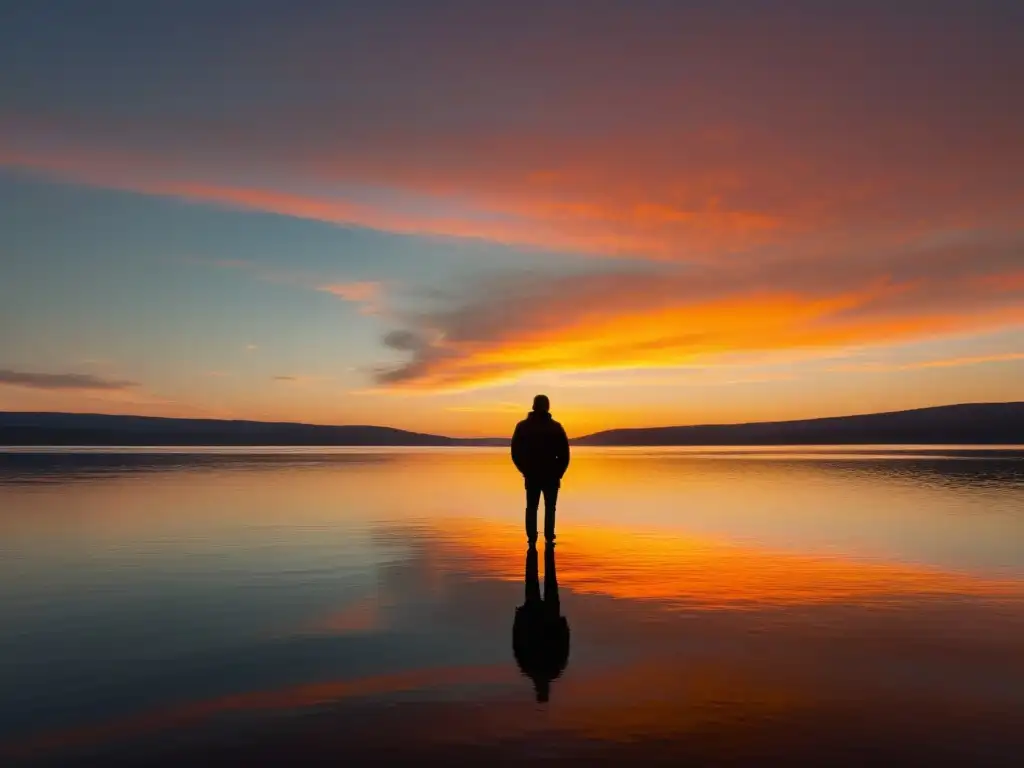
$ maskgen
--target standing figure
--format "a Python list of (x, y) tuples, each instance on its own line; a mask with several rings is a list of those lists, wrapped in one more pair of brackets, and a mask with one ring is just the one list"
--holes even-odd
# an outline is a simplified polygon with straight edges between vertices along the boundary
[(541, 494), (544, 498), (545, 512), (545, 537), (548, 542), (555, 541), (555, 511), (561, 480), (570, 463), (570, 453), (567, 435), (561, 424), (551, 418), (549, 398), (544, 395), (537, 395), (534, 399), (532, 412), (516, 426), (511, 443), (512, 460), (524, 477), (526, 494), (526, 531), (528, 540), (532, 545), (537, 539), (537, 514)]

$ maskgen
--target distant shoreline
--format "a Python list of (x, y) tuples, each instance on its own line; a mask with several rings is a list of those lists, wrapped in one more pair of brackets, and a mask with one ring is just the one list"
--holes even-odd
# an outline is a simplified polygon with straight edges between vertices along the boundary
[[(678, 446), (682, 447), (735, 448), (801, 446), (1019, 446), (1024, 443), (1024, 402), (951, 405), (884, 413), (773, 422), (663, 427), (609, 430), (573, 439), (576, 446), (633, 447)], [(370, 425), (329, 426), (294, 423), (192, 419), (95, 414), (0, 412), (0, 446), (13, 447), (83, 448), (88, 447), (156, 448), (421, 447), (507, 447), (508, 438), (456, 438)]]
[[(503, 453), (508, 449), (506, 445), (407, 446), (399, 445), (4, 445), (0, 444), (0, 455), (50, 456), (67, 455), (134, 455), (172, 456), (177, 455), (212, 456), (303, 456), (364, 454), (400, 452), (411, 454), (436, 451), (486, 450)], [(578, 449), (585, 451), (665, 451), (680, 455), (728, 457), (735, 458), (764, 456), (817, 455), (830, 458), (843, 454), (860, 457), (889, 455), (943, 457), (955, 451), (974, 455), (1019, 453), (1024, 458), (1024, 444), (892, 444), (795, 444), (771, 445), (577, 445)]]
[(722, 446), (903, 445), (1018, 445), (1024, 442), (1024, 402), (950, 405), (894, 412), (798, 420), (727, 425), (707, 425), (608, 430), (584, 437), (574, 442), (580, 445), (626, 446)]

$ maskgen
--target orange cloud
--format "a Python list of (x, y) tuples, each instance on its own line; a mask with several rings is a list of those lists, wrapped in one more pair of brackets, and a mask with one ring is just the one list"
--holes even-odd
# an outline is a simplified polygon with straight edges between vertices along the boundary
[(334, 283), (318, 286), (317, 290), (333, 295), (343, 300), (360, 305), (360, 312), (369, 315), (374, 315), (380, 313), (383, 296), (381, 283), (372, 281), (358, 281), (346, 283)]
[[(649, 149), (632, 144), (601, 156), (592, 147), (568, 148), (560, 169), (541, 174), (529, 170), (530, 147), (513, 141), (493, 174), (476, 175), (459, 164), (438, 179), (416, 168), (401, 172), (385, 162), (353, 161), (350, 171), (356, 178), (393, 183), (394, 189), (419, 194), (418, 203), (443, 202), (460, 190), (466, 193), (459, 204), (411, 213), (395, 208), (277, 190), (188, 180), (153, 156), (112, 153), (48, 154), (0, 149), (0, 163), (42, 170), (79, 181), (204, 202), (405, 233), (483, 238), (495, 241), (608, 254), (626, 253), (686, 264), (675, 273), (602, 273), (565, 277), (531, 276), (521, 284), (468, 285), (453, 307), (415, 318), (387, 313), (406, 336), (394, 349), (413, 358), (407, 363), (380, 367), (378, 381), (387, 388), (424, 391), (455, 390), (515, 380), (529, 372), (554, 372), (711, 363), (724, 354), (833, 349), (983, 330), (1024, 322), (1024, 293), (1019, 273), (1020, 231), (999, 219), (1011, 196), (978, 210), (950, 200), (913, 203), (933, 212), (932, 226), (962, 227), (998, 221), (996, 229), (960, 234), (960, 244), (927, 248), (929, 230), (917, 216), (884, 223), (873, 209), (895, 194), (918, 186), (927, 175), (891, 182), (878, 179), (868, 192), (812, 184), (776, 190), (768, 172), (786, 177), (785, 160), (760, 160), (743, 172), (711, 163), (683, 181), (654, 162)], [(383, 288), (376, 281), (319, 285), (319, 289), (361, 304), (365, 313), (382, 314)], [(879, 199), (869, 205), (854, 199), (863, 194)], [(847, 228), (862, 220), (868, 235)], [(515, 158), (523, 159), (526, 169), (511, 171)]]
[[(384, 292), (370, 280), (320, 287), (396, 325), (384, 344), (411, 360), (380, 364), (379, 384), (408, 391), (455, 390), (516, 379), (526, 373), (708, 363), (724, 354), (829, 349), (974, 331), (1021, 322), (1021, 171), (1020, 115), (993, 91), (952, 92), (958, 99), (920, 98), (950, 84), (929, 74), (926, 88), (910, 87), (878, 109), (851, 108), (864, 96), (855, 81), (786, 64), (771, 78), (741, 59), (725, 62), (698, 37), (685, 51), (674, 44), (663, 50), (666, 76), (595, 82), (560, 45), (544, 52), (551, 64), (531, 76), (584, 75), (569, 88), (559, 79), (552, 98), (525, 123), (462, 121), (459, 108), (443, 131), (428, 130), (369, 105), (358, 131), (342, 133), (332, 103), (303, 104), (301, 122), (265, 114), (265, 120), (205, 122), (200, 110), (194, 124), (122, 126), (132, 141), (113, 142), (101, 130), (79, 135), (44, 120), (0, 119), (0, 165), (33, 170), (76, 182), (410, 235), (473, 238), (518, 246), (633, 259), (635, 263), (680, 269), (674, 274), (554, 275), (537, 275), (532, 285), (451, 285), (455, 297), (447, 308), (414, 316), (380, 308)], [(829, 28), (829, 50), (818, 50), (804, 30), (784, 29), (772, 40), (811, 46), (841, 72), (862, 59), (860, 46)], [(420, 114), (422, 104), (395, 96), (401, 115)], [(949, 47), (933, 40), (929, 55), (945, 64)], [(966, 65), (983, 67), (988, 59), (973, 57)], [(443, 63), (452, 47), (436, 52)]]
[[(414, 136), (383, 134), (369, 151), (324, 144), (299, 153), (293, 145), (276, 147), (269, 157), (215, 132), (201, 134), (175, 156), (64, 141), (60, 150), (39, 150), (32, 135), (54, 128), (10, 120), (6, 132), (0, 123), (0, 165), (38, 171), (82, 183), (404, 234), (477, 238), (513, 245), (598, 254), (630, 255), (665, 260), (710, 260), (784, 243), (789, 250), (817, 249), (838, 237), (848, 243), (891, 244), (918, 233), (1007, 224), (1022, 200), (1019, 189), (1004, 183), (1006, 159), (986, 147), (943, 147), (944, 172), (939, 174), (934, 164), (906, 160), (903, 135), (879, 136), (880, 151), (856, 165), (854, 154), (837, 157), (835, 147), (794, 140), (784, 142), (752, 125), (713, 129), (684, 124), (654, 132), (639, 122), (621, 136), (582, 138), (555, 130), (538, 134), (459, 134), (432, 138), (426, 146)], [(262, 185), (238, 181), (244, 175), (228, 164), (218, 168), (200, 160), (211, 147), (234, 158), (240, 167), (258, 168), (275, 182)], [(390, 192), (365, 203), (352, 196), (307, 192), (327, 185), (352, 189), (362, 185)], [(961, 180), (962, 193), (951, 193), (943, 182), (951, 173)]]
[(512, 242), (523, 242), (513, 229), (476, 225), (468, 221), (409, 216), (389, 212), (386, 208), (365, 206), (345, 199), (292, 193), (276, 190), (181, 179), (182, 173), (158, 157), (112, 152), (65, 153), (44, 155), (7, 150), (0, 143), (0, 166), (35, 170), (79, 183), (152, 195), (175, 197), (194, 202), (215, 204), (238, 209), (270, 212), (297, 218), (364, 227), (407, 234), (441, 235), (484, 238)]
[(353, 282), (351, 283), (338, 283), (321, 286), (319, 290), (332, 294), (347, 301), (358, 302), (365, 302), (370, 301), (378, 297), (380, 293), (380, 284), (375, 282)]
[[(542, 14), (462, 10), (447, 23), (388, 22), (352, 25), (331, 9), (292, 19), (276, 18), (259, 47), (216, 47), (220, 89), (197, 88), (189, 67), (166, 67), (167, 80), (146, 94), (146, 109), (131, 110), (133, 91), (117, 80), (107, 81), (97, 100), (67, 98), (66, 87), (49, 88), (42, 74), (32, 98), (14, 99), (0, 115), (0, 164), (49, 172), (83, 182), (398, 232), (475, 237), (537, 247), (691, 260), (715, 259), (770, 245), (813, 250), (826, 259), (836, 241), (876, 242), (1017, 223), (1024, 192), (1020, 186), (1024, 117), (1010, 73), (1019, 69), (1021, 47), (1011, 34), (1016, 18), (999, 13), (935, 14), (926, 25), (907, 26), (899, 13), (860, 6), (853, 16), (824, 9), (798, 13), (630, 7), (579, 13), (546, 9)], [(224, 94), (249, 93), (254, 83), (264, 86), (259, 99), (225, 99)], [(375, 192), (362, 198), (347, 193), (361, 186)]]
[[(475, 196), (448, 215), (410, 214), (381, 205), (371, 206), (345, 199), (182, 178), (183, 172), (157, 157), (113, 152), (86, 152), (43, 155), (9, 149), (5, 151), (0, 136), (0, 165), (42, 172), (79, 183), (241, 209), (270, 212), (303, 219), (363, 227), (404, 234), (481, 239), (506, 244), (600, 254), (642, 254), (665, 259), (721, 246), (735, 248), (762, 242), (781, 225), (769, 215), (743, 211), (722, 211), (713, 199), (692, 210), (675, 209), (664, 203), (577, 203), (535, 202), (529, 195), (509, 198), (503, 193)], [(400, 179), (396, 188), (422, 195), (425, 203), (446, 201), (432, 190), (404, 187)]]
[[(532, 287), (412, 320), (419, 329), (385, 337), (389, 347), (412, 356), (410, 362), (380, 371), (378, 381), (387, 388), (405, 390), (459, 390), (517, 379), (525, 373), (710, 365), (730, 355), (801, 351), (825, 353), (856, 346), (927, 338), (1024, 323), (1024, 296), (986, 289), (960, 290), (946, 279), (919, 278), (900, 283), (876, 282), (831, 291), (826, 278), (819, 287), (806, 283), (806, 278), (780, 271), (777, 290), (731, 285), (732, 275), (722, 274), (709, 281), (690, 275), (655, 275), (637, 280), (598, 277), (588, 288), (586, 278), (572, 277), (554, 285), (541, 281)], [(784, 290), (786, 280), (795, 286)]]

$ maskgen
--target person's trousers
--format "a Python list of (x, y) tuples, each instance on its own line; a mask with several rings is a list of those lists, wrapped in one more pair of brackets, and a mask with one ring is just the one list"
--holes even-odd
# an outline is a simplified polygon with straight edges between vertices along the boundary
[(535, 541), (537, 537), (537, 515), (541, 496), (544, 496), (545, 518), (544, 523), (545, 538), (552, 541), (555, 537), (555, 523), (556, 505), (560, 483), (560, 480), (540, 480), (527, 478), (525, 482), (526, 498), (526, 531), (529, 541)]

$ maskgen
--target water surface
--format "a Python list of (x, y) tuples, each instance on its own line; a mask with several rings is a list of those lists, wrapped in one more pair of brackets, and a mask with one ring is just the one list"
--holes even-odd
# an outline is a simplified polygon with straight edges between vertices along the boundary
[[(1024, 451), (872, 446), (770, 449), (577, 449), (560, 501), (558, 548), (529, 561), (522, 526), (522, 487), (504, 451), (484, 449), (87, 449), (0, 453), (0, 758), (6, 764), (182, 764), (266, 760), (518, 762), (542, 758), (587, 764), (638, 760), (855, 765), (877, 760), (927, 760), (935, 764), (1018, 765), (1024, 741)], [(538, 634), (532, 655), (513, 652), (513, 620), (528, 597), (553, 597), (556, 580), (559, 612), (569, 627), (567, 662)]]

